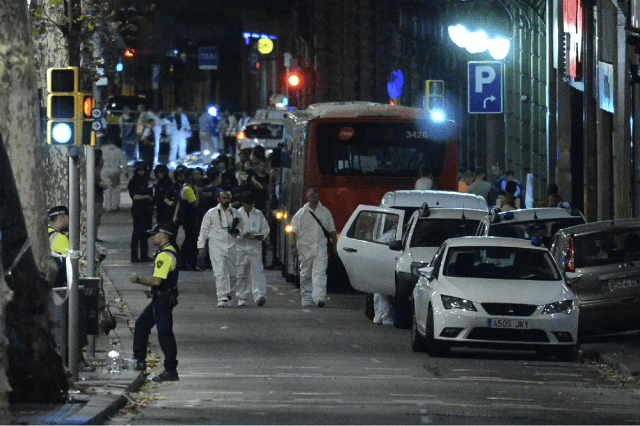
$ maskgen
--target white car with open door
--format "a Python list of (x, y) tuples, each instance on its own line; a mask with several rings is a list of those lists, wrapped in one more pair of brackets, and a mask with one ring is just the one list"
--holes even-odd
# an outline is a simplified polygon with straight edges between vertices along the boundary
[[(371, 294), (376, 293), (394, 297), (394, 327), (409, 328), (411, 321), (411, 293), (419, 277), (417, 269), (427, 265), (442, 242), (448, 238), (474, 235), (480, 221), (488, 212), (484, 198), (469, 194), (441, 191), (396, 191), (383, 197), (383, 207), (359, 205), (346, 223), (338, 241), (337, 249), (353, 288)], [(418, 199), (423, 203), (417, 210), (415, 204)], [(388, 208), (391, 203), (395, 208)]]

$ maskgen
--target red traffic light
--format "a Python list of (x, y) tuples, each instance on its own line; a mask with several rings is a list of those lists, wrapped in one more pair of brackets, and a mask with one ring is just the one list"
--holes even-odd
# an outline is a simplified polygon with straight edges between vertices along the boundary
[(94, 107), (93, 98), (93, 97), (89, 96), (85, 96), (83, 102), (83, 118), (92, 118), (92, 111)]
[(287, 82), (288, 87), (294, 89), (302, 87), (303, 83), (303, 79), (301, 74), (296, 72), (292, 72), (287, 75), (286, 83)]
[(135, 49), (131, 48), (126, 48), (123, 55), (125, 58), (133, 58), (135, 55)]

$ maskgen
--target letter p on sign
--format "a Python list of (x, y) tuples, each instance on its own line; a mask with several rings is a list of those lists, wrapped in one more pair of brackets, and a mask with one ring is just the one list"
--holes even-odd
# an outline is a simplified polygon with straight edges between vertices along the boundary
[(499, 113), (503, 113), (502, 88), (502, 62), (498, 61), (485, 61), (481, 62), (468, 62), (468, 112), (478, 114)]

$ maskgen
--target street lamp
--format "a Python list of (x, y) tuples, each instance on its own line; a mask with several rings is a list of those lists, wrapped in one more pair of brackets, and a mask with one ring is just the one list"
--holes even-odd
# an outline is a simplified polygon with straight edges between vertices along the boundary
[(471, 54), (487, 52), (496, 60), (503, 60), (509, 52), (511, 43), (508, 36), (511, 28), (512, 17), (502, 0), (463, 0), (460, 2), (456, 2), (451, 15), (452, 25), (448, 27), (448, 33), (451, 39), (457, 46), (465, 49)]
[(488, 50), (491, 56), (496, 60), (501, 60), (505, 58), (509, 51), (510, 47), (510, 40), (500, 37), (489, 38), (485, 32), (480, 30), (471, 32), (461, 24), (448, 26), (448, 32), (451, 39), (457, 46), (464, 48), (471, 53), (480, 53)]

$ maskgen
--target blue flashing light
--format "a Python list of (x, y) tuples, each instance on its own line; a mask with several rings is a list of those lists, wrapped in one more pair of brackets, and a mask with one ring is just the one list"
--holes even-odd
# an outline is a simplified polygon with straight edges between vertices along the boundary
[(248, 38), (252, 35), (250, 33), (246, 32), (244, 34), (243, 32), (243, 36), (244, 38)]
[(117, 72), (121, 72), (123, 69), (123, 65), (122, 63), (118, 63), (116, 66), (116, 70)]
[(277, 39), (277, 36), (273, 35), (270, 35), (269, 38), (273, 40)]
[(261, 35), (257, 33), (253, 33), (252, 32), (251, 37), (256, 38), (261, 38)]
[(249, 39), (251, 38), (245, 37), (245, 44), (248, 45), (249, 45), (251, 40)]
[(538, 247), (542, 246), (542, 237), (540, 236), (533, 236), (531, 240), (532, 245)]
[(282, 102), (282, 103), (284, 106), (288, 106), (288, 99), (287, 97), (283, 97)]
[(445, 115), (443, 111), (439, 110), (433, 110), (429, 113), (431, 113), (431, 117), (433, 121), (440, 122), (444, 121), (445, 119)]
[(210, 116), (215, 117), (217, 116), (217, 108), (214, 106), (210, 106), (207, 110)]

